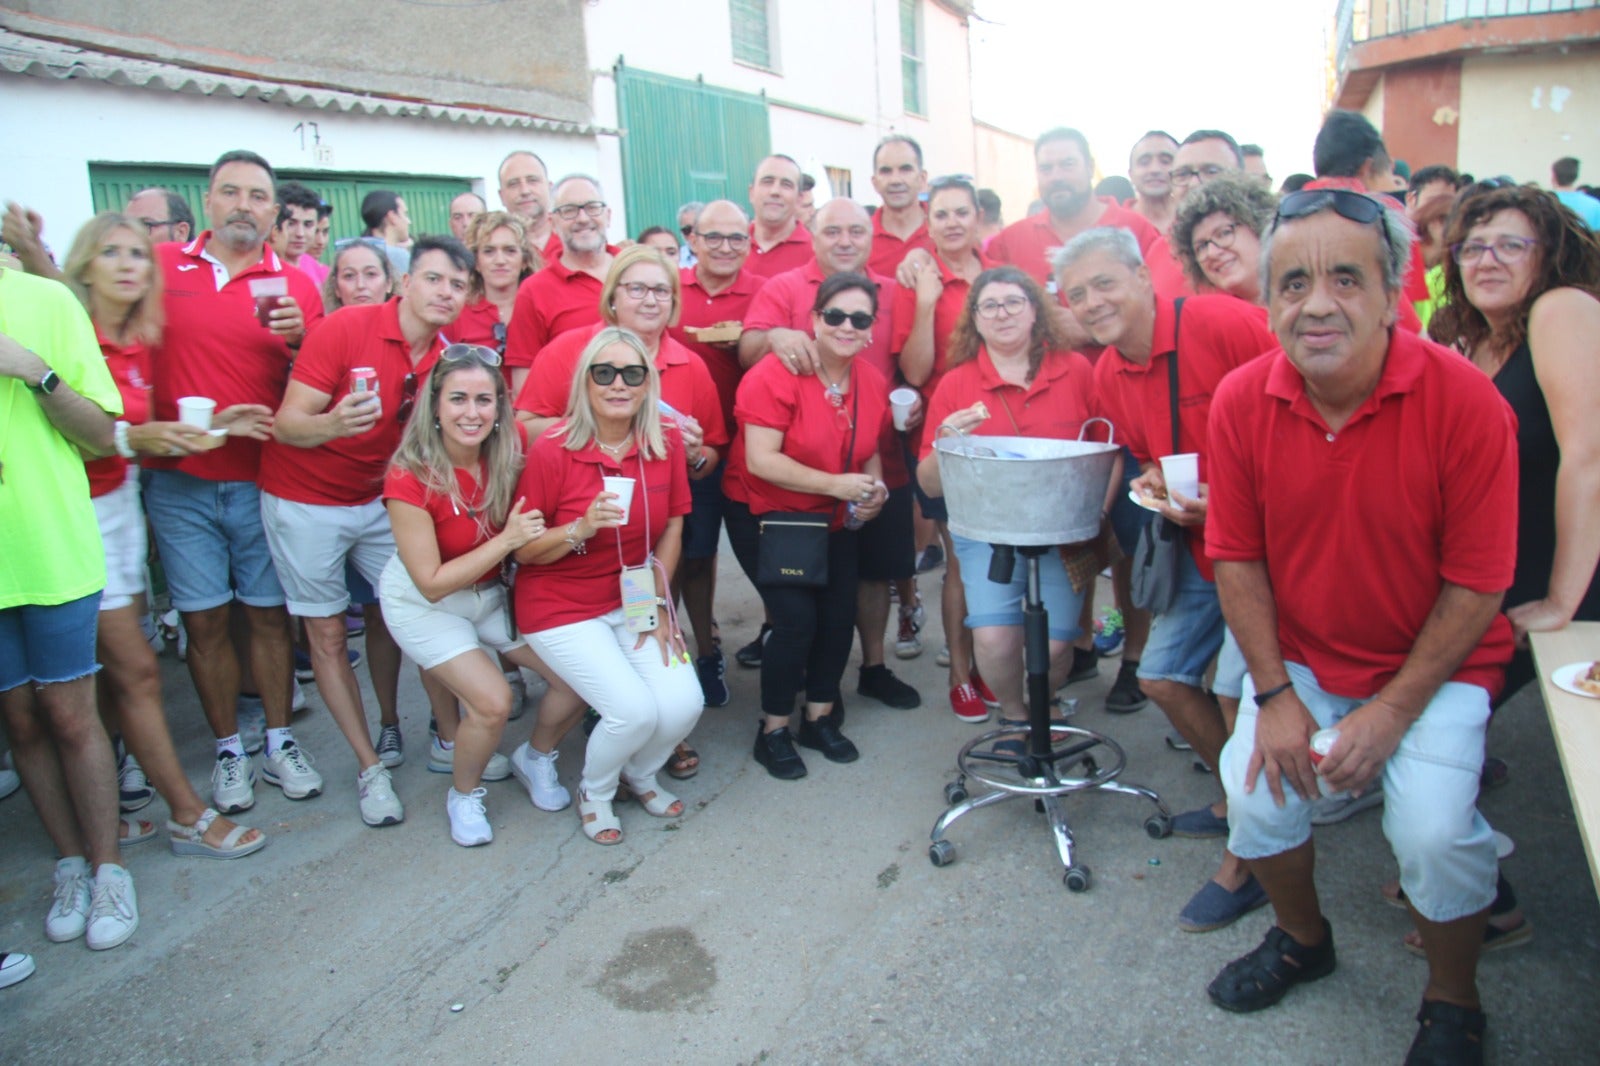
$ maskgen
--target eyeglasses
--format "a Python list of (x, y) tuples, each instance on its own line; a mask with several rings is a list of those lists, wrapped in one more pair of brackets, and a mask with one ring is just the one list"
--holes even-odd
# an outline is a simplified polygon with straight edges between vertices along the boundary
[(605, 363), (597, 363), (590, 366), (589, 375), (596, 384), (603, 386), (610, 386), (620, 374), (624, 384), (630, 387), (638, 387), (643, 385), (648, 375), (648, 369), (643, 364), (632, 364), (620, 367)]
[(1344, 189), (1320, 189), (1295, 192), (1283, 197), (1276, 211), (1271, 228), (1274, 232), (1281, 221), (1302, 218), (1315, 214), (1330, 206), (1341, 217), (1360, 224), (1377, 224), (1387, 245), (1389, 241), (1388, 224), (1384, 207), (1371, 196)]
[(1008, 317), (1021, 314), (1030, 302), (1025, 296), (1011, 296), (1001, 300), (985, 300), (977, 304), (975, 309), (978, 316), (985, 319), (993, 319), (999, 316), (1002, 309)]
[(708, 248), (717, 248), (725, 245), (734, 250), (738, 250), (746, 245), (749, 239), (748, 235), (743, 233), (733, 233), (699, 232), (698, 235)]
[(1492, 242), (1468, 241), (1453, 245), (1449, 250), (1457, 263), (1467, 265), (1478, 263), (1487, 252), (1502, 266), (1514, 265), (1524, 260), (1539, 240), (1506, 235), (1495, 238)]
[(417, 375), (413, 372), (408, 372), (402, 382), (402, 399), (396, 411), (396, 421), (402, 424), (408, 422), (414, 410), (418, 385)]
[(820, 316), (825, 324), (831, 327), (838, 327), (848, 321), (852, 328), (862, 331), (869, 329), (875, 321), (875, 316), (866, 312), (847, 312), (837, 308), (829, 308), (820, 312)]
[(1174, 180), (1188, 182), (1197, 180), (1208, 181), (1224, 173), (1226, 168), (1217, 164), (1207, 164), (1200, 167), (1184, 167), (1175, 169), (1170, 172), (1170, 177)]
[(553, 208), (553, 213), (560, 218), (567, 221), (575, 220), (581, 212), (591, 218), (598, 218), (606, 208), (606, 204), (602, 201), (595, 200), (579, 204), (560, 205)]
[[(501, 354), (488, 346), (463, 343), (453, 343), (441, 350), (440, 362), (455, 362), (476, 359), (489, 366), (500, 366), (502, 361)], [(496, 323), (497, 327), (503, 331), (504, 325)]]
[(1202, 258), (1210, 248), (1222, 250), (1231, 248), (1235, 242), (1238, 226), (1234, 224), (1229, 224), (1216, 230), (1211, 238), (1199, 240), (1193, 244), (1193, 253), (1196, 259)]
[(146, 228), (147, 232), (153, 233), (158, 229), (165, 227), (171, 227), (174, 223), (170, 220), (156, 220), (145, 218), (136, 220)]
[(653, 286), (638, 282), (618, 284), (617, 288), (626, 293), (629, 298), (641, 302), (648, 296), (652, 296), (659, 302), (665, 303), (670, 301), (672, 297), (672, 289), (666, 285), (657, 285)]

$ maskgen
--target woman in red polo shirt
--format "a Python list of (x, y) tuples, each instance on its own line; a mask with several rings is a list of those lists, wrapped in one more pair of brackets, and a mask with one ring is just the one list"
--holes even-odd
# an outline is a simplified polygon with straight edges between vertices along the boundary
[(620, 780), (652, 816), (674, 819), (683, 813), (683, 804), (659, 785), (655, 776), (700, 717), (704, 699), (667, 591), (680, 556), (683, 517), (690, 509), (687, 469), (680, 432), (660, 412), (660, 377), (642, 340), (630, 331), (610, 326), (598, 332), (581, 353), (563, 420), (533, 440), (518, 490), (526, 505), (549, 515), (550, 530), (517, 552), (516, 611), (518, 627), (539, 657), (599, 713), (600, 721), (589, 738), (577, 805), (583, 830), (590, 839), (606, 846), (622, 842), (622, 828), (612, 808)]
[(1259, 263), (1261, 246), (1258, 235), (1272, 222), (1277, 198), (1248, 176), (1223, 175), (1194, 188), (1180, 203), (1168, 239), (1182, 265), (1186, 278), (1196, 292), (1214, 291), (1227, 293), (1253, 304), (1264, 304), (1260, 289)]
[(520, 283), (543, 266), (541, 254), (529, 245), (525, 225), (519, 217), (502, 211), (479, 214), (468, 225), (464, 242), (474, 255), (476, 265), (472, 271), (468, 302), (454, 325), (447, 330), (452, 340), (489, 347), (504, 355), (507, 334)]
[[(894, 348), (904, 379), (926, 397), (932, 397), (948, 367), (950, 342), (975, 278), (992, 264), (981, 252), (982, 239), (976, 189), (970, 180), (960, 177), (943, 177), (931, 182), (928, 205), (929, 229), (934, 245), (934, 259), (916, 271), (914, 288), (899, 288), (896, 295)], [(950, 536), (943, 500), (919, 490), (918, 499), (925, 517), (935, 522), (947, 561), (946, 580), (942, 584), (941, 609), (948, 647), (950, 699), (954, 714), (967, 721), (984, 721), (988, 715), (987, 706), (997, 706), (997, 699), (973, 665), (972, 634), (961, 624), (966, 611), (959, 565)], [(925, 419), (914, 445), (920, 452), (921, 440), (934, 425)]]
[[(233, 858), (259, 851), (267, 843), (263, 832), (237, 825), (204, 804), (181, 769), (162, 705), (159, 666), (141, 627), (146, 583), (147, 536), (137, 477), (136, 456), (192, 454), (214, 443), (206, 432), (177, 422), (150, 422), (150, 346), (160, 340), (160, 280), (146, 228), (122, 215), (108, 211), (96, 216), (79, 231), (67, 256), (64, 275), (86, 305), (125, 411), (115, 427), (116, 454), (87, 462), (86, 471), (106, 554), (107, 582), (100, 604), (97, 632), (102, 714), (114, 736), (119, 730), (128, 750), (118, 771), (124, 807), (137, 810), (150, 800), (148, 781), (167, 803), (172, 816), (167, 824), (169, 842), (175, 854)], [(272, 412), (267, 408), (242, 405), (215, 413), (212, 424), (247, 434)], [(123, 819), (123, 845), (150, 837), (155, 830), (146, 821)]]
[(361, 237), (336, 242), (334, 260), (321, 289), (326, 313), (331, 313), (344, 306), (383, 303), (395, 293), (397, 280), (381, 239)]
[[(950, 343), (950, 368), (930, 401), (918, 475), (919, 482), (930, 495), (942, 496), (939, 462), (932, 446), (939, 433), (1075, 439), (1085, 422), (1096, 415), (1091, 366), (1081, 354), (1066, 350), (1042, 288), (1026, 273), (1010, 265), (985, 270), (974, 282)], [(962, 579), (966, 614), (961, 623), (972, 632), (976, 662), (983, 675), (992, 678), (1003, 721), (1020, 724), (1024, 717), (1022, 607), (1027, 576), (1020, 566), (1007, 586), (988, 580), (990, 546), (952, 533), (951, 540)], [(1045, 555), (1040, 562), (1041, 588), (1049, 619), (1053, 688), (1063, 682), (1071, 663), (1085, 587), (1101, 566), (1092, 547), (1081, 546), (1069, 552), (1071, 574), (1060, 553)], [(987, 720), (988, 709), (975, 700), (973, 721)], [(1109, 509), (1118, 480), (1114, 478), (1102, 511)]]
[[(740, 488), (727, 502), (725, 512), (730, 542), (746, 574), (758, 574), (763, 523), (778, 523), (797, 513), (831, 516), (826, 536), (827, 579), (822, 586), (757, 583), (772, 626), (761, 661), (762, 722), (755, 741), (754, 756), (775, 778), (796, 780), (807, 772), (793, 742), (818, 750), (832, 762), (854, 762), (859, 752), (839, 730), (839, 684), (853, 642), (858, 578), (857, 535), (853, 526), (876, 517), (887, 498), (877, 447), (889, 414), (884, 375), (855, 358), (868, 344), (878, 308), (878, 288), (866, 275), (848, 272), (831, 275), (818, 288), (811, 315), (819, 366), (816, 375), (797, 376), (776, 358), (759, 359), (740, 382), (735, 407), (740, 436), (726, 477)], [(797, 735), (788, 730), (796, 692), (805, 688), (805, 711)]]

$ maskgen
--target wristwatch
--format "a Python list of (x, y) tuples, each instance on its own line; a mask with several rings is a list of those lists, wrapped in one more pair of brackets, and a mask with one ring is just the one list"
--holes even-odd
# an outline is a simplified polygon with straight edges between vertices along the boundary
[(52, 394), (60, 383), (61, 380), (55, 371), (47, 368), (37, 384), (29, 386), (31, 390), (39, 394), (46, 395)]

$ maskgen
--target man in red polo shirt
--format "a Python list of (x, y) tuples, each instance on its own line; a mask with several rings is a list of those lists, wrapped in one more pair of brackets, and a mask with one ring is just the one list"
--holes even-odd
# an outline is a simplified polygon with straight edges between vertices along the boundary
[(759, 164), (748, 192), (755, 219), (751, 229), (752, 254), (745, 268), (760, 276), (771, 277), (804, 264), (812, 258), (811, 236), (799, 222), (798, 209), (801, 175), (800, 165), (788, 155), (775, 154), (766, 158)]
[[(1224, 295), (1186, 297), (1182, 305), (1156, 294), (1132, 233), (1119, 228), (1097, 228), (1079, 235), (1055, 254), (1063, 293), (1076, 317), (1105, 348), (1094, 368), (1098, 402), (1141, 467), (1131, 489), (1188, 536), (1188, 551), (1179, 553), (1178, 594), (1171, 608), (1157, 615), (1140, 659), (1125, 653), (1122, 670), (1135, 672), (1139, 685), (1208, 766), (1215, 768), (1237, 701), (1243, 665), (1226, 633), (1202, 538), (1206, 512), (1206, 417), (1213, 391), (1223, 376), (1274, 346), (1263, 309)], [(1219, 872), (1187, 903), (1179, 917), (1179, 927), (1194, 933), (1222, 927), (1265, 901), (1265, 894), (1235, 857), (1226, 856)], [(1184, 453), (1198, 454), (1199, 486), (1194, 497), (1168, 493), (1159, 458)], [(1219, 837), (1227, 832), (1226, 810), (1204, 807), (1176, 816), (1173, 831), (1182, 836)], [(1175, 359), (1178, 377), (1178, 427), (1172, 426), (1170, 373)], [(1218, 663), (1213, 688), (1224, 708), (1204, 688), (1204, 674), (1214, 658)]]
[(1128, 176), (1136, 191), (1136, 198), (1127, 206), (1144, 217), (1164, 235), (1168, 233), (1175, 216), (1180, 197), (1173, 188), (1171, 171), (1178, 146), (1176, 139), (1163, 130), (1152, 130), (1143, 135), (1130, 151)]
[(875, 147), (871, 182), (883, 203), (872, 215), (872, 250), (869, 267), (876, 274), (892, 277), (911, 248), (921, 248), (932, 254), (933, 243), (928, 231), (926, 212), (920, 198), (928, 185), (920, 144), (908, 135), (897, 133), (886, 137)]
[(721, 325), (742, 326), (751, 302), (767, 280), (745, 269), (750, 249), (749, 222), (743, 211), (731, 201), (721, 200), (706, 204), (694, 218), (687, 240), (695, 260), (694, 266), (681, 269), (682, 306), (677, 324), (669, 327), (669, 334), (702, 358), (716, 383), (726, 425), (732, 427), (734, 396), (744, 370), (739, 357), (739, 340), (705, 342), (691, 332)]
[(507, 337), (505, 364), (512, 368), (513, 395), (518, 392), (540, 350), (554, 337), (573, 328), (594, 325), (600, 321), (600, 293), (617, 249), (605, 241), (611, 214), (596, 180), (583, 175), (571, 175), (555, 184), (553, 213), (563, 246), (560, 256), (520, 284)]
[[(1515, 565), (1517, 495), (1515, 419), (1490, 380), (1454, 353), (1396, 328), (1411, 235), (1373, 197), (1344, 190), (1300, 192), (1285, 199), (1262, 246), (1272, 324), (1282, 347), (1231, 375), (1217, 390), (1210, 417), (1212, 519), (1206, 533), (1228, 621), (1239, 641), (1253, 681), (1221, 760), (1229, 801), (1230, 842), (1267, 890), (1276, 920), (1261, 947), (1225, 967), (1207, 989), (1214, 1002), (1231, 1011), (1254, 1011), (1274, 1004), (1295, 984), (1323, 977), (1336, 967), (1333, 938), (1316, 896), (1310, 801), (1322, 793), (1362, 792), (1383, 781), (1384, 830), (1398, 861), (1403, 898), (1419, 930), (1430, 969), (1408, 1062), (1481, 1063), (1485, 1024), (1474, 976), (1498, 875), (1493, 831), (1475, 807), (1491, 702), (1513, 650), (1511, 627), (1499, 609)], [(1314, 733), (1330, 728), (1337, 739), (1315, 765), (1309, 749)]]
[[(813, 261), (770, 279), (752, 301), (740, 343), (740, 359), (747, 368), (770, 352), (794, 374), (815, 374), (818, 361), (809, 328), (817, 290), (826, 278), (844, 272), (864, 272), (880, 287), (880, 299), (868, 346), (857, 356), (876, 368), (890, 384), (897, 379), (897, 364), (891, 348), (895, 333), (892, 279), (870, 271), (873, 225), (867, 211), (852, 199), (836, 198), (820, 208), (813, 222)], [(920, 695), (885, 665), (885, 629), (889, 614), (891, 581), (897, 585), (903, 612), (916, 612), (918, 601), (914, 578), (912, 493), (902, 434), (887, 424), (878, 448), (889, 497), (879, 518), (861, 529), (856, 621), (862, 644), (862, 665), (857, 692), (901, 710), (920, 706)], [(756, 655), (750, 648), (742, 662)]]
[(562, 239), (552, 223), (550, 212), (550, 189), (547, 169), (541, 158), (531, 151), (517, 150), (507, 155), (498, 169), (498, 195), (505, 210), (523, 219), (527, 228), (530, 245), (541, 249), (546, 265), (555, 262), (562, 254)]
[[(291, 613), (303, 619), (319, 693), (357, 756), (360, 811), (371, 827), (399, 823), (405, 814), (370, 738), (356, 678), (348, 658), (344, 612), (350, 603), (344, 575), (348, 560), (375, 589), (396, 548), (381, 494), (384, 475), (421, 388), (443, 346), (438, 333), (455, 321), (465, 303), (473, 256), (452, 237), (428, 236), (417, 239), (399, 301), (341, 309), (310, 341), (298, 359), (274, 425), (274, 439), (264, 450), (260, 473), (262, 519)], [(319, 794), (324, 782), (287, 729), (269, 729), (264, 777), (292, 800)], [(374, 684), (393, 704), (398, 680), (399, 652), (381, 653), (370, 644), (375, 638), (393, 644), (385, 629), (368, 630), (368, 660)], [(376, 381), (355, 380), (356, 368), (375, 371)]]
[[(258, 154), (242, 150), (225, 153), (213, 166), (203, 206), (211, 227), (187, 244), (167, 243), (156, 246), (163, 282), (164, 331), (161, 345), (152, 354), (152, 418), (161, 421), (179, 420), (179, 398), (197, 396), (214, 400), (219, 416), (234, 409), (257, 424), (243, 436), (236, 421), (220, 448), (179, 459), (148, 459), (144, 464), (144, 503), (175, 607), (181, 613), (190, 644), (186, 661), (218, 748), (212, 779), (214, 807), (226, 815), (254, 806), (254, 770), (239, 731), (240, 663), (229, 635), (230, 604), (240, 602), (247, 623), (250, 665), (269, 728), (288, 728), (293, 677), (289, 625), (284, 596), (263, 531), (256, 478), (272, 412), (280, 401), (296, 351), (323, 317), (320, 295), (307, 275), (283, 263), (266, 243), (278, 215), (275, 174)], [(250, 283), (271, 278), (288, 286), (263, 326)]]
[(1201, 129), (1193, 132), (1181, 143), (1174, 158), (1171, 173), (1174, 200), (1179, 202), (1188, 191), (1221, 175), (1242, 171), (1243, 155), (1236, 141), (1232, 136), (1221, 130)]

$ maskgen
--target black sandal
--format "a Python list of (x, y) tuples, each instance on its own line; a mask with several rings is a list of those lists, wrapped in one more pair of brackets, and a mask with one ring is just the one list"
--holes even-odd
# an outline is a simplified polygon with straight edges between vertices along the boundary
[(1224, 1009), (1239, 1013), (1253, 1012), (1277, 1004), (1294, 985), (1319, 979), (1332, 973), (1337, 965), (1330, 924), (1323, 919), (1325, 938), (1321, 944), (1309, 947), (1301, 944), (1276, 925), (1271, 928), (1260, 946), (1250, 953), (1229, 963), (1209, 985), (1207, 991), (1213, 1002)]
[(1483, 1036), (1486, 1026), (1486, 1016), (1481, 1010), (1438, 1001), (1424, 1000), (1416, 1017), (1419, 1024), (1419, 1029), (1404, 1061), (1405, 1066), (1481, 1066), (1483, 1059)]

